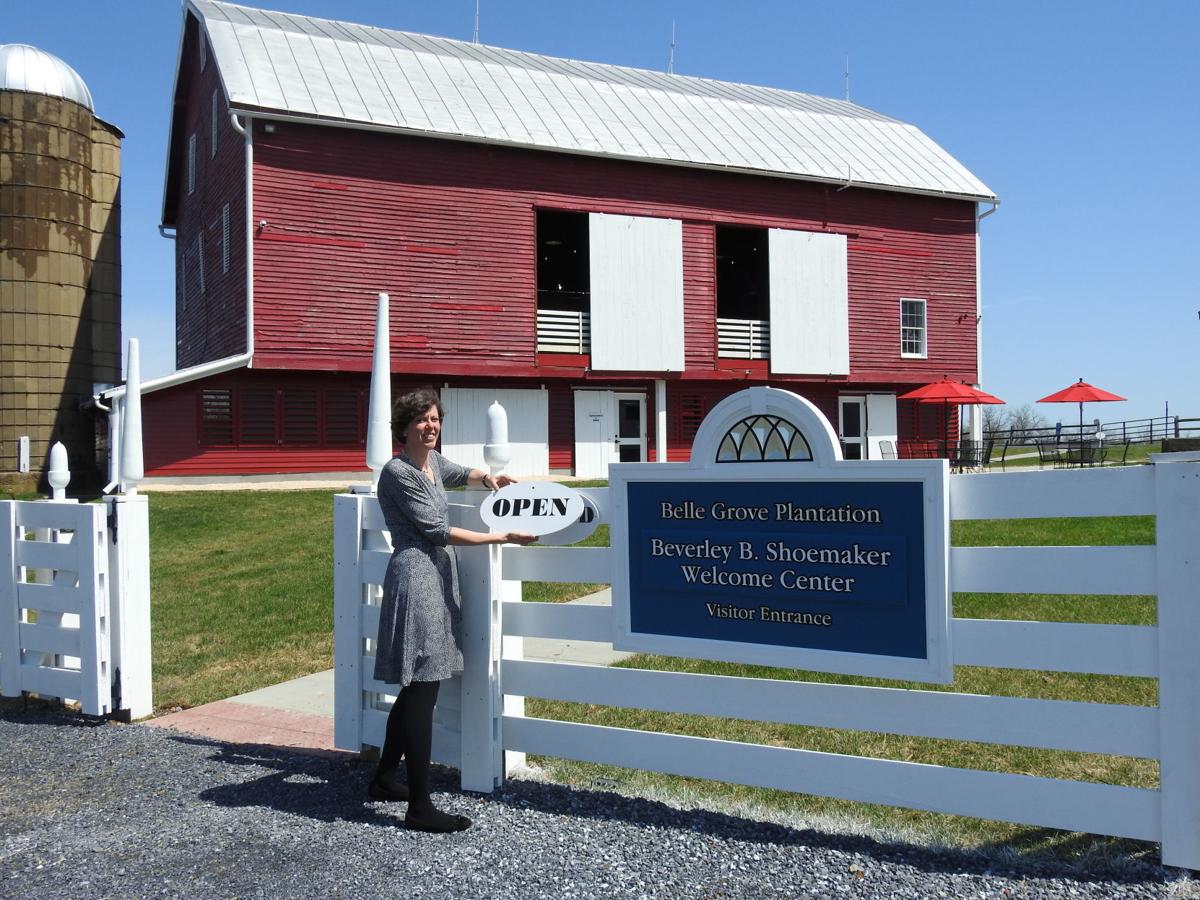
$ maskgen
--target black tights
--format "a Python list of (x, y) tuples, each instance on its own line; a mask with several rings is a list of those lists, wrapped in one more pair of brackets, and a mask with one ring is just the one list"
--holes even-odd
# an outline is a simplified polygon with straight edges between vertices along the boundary
[(430, 767), (433, 715), (440, 682), (414, 682), (402, 689), (394, 704), (388, 718), (385, 741), (381, 752), (378, 771), (382, 773), (398, 768), (402, 756), (406, 759), (407, 779), (410, 797), (410, 809), (424, 810), (433, 808), (430, 796)]

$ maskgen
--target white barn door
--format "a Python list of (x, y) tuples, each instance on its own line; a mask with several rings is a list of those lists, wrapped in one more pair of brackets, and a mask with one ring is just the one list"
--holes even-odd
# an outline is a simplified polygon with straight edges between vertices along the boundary
[(867, 459), (884, 459), (880, 445), (881, 440), (889, 442), (894, 452), (898, 441), (898, 429), (896, 396), (892, 394), (866, 394), (866, 425), (868, 442), (867, 451)]
[(548, 447), (548, 392), (543, 389), (444, 388), (440, 393), (446, 413), (442, 434), (442, 453), (453, 461), (488, 471), (483, 456), (483, 447), (486, 441), (487, 408), (497, 400), (506, 410), (512, 458), (505, 471), (515, 476), (549, 474)]
[(684, 367), (682, 224), (679, 220), (593, 213), (589, 218), (591, 354), (592, 369), (612, 371), (682, 371)]
[(575, 435), (574, 476), (581, 478), (607, 478), (607, 466), (614, 456), (612, 447), (616, 426), (613, 416), (613, 392), (600, 390), (575, 390), (574, 396)]
[(769, 229), (771, 372), (782, 374), (849, 375), (847, 244), (845, 235), (777, 229)]

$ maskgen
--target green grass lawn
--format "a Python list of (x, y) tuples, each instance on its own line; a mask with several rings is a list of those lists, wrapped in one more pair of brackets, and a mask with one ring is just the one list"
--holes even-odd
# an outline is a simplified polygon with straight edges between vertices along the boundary
[(150, 493), (152, 607), (155, 704), (160, 708), (198, 705), (332, 667), (332, 491), (289, 491)]
[[(1040, 467), (1041, 463), (1036, 445), (1014, 446), (1008, 449), (1003, 469)], [(1125, 458), (1125, 465), (1134, 465), (1146, 463), (1151, 453), (1161, 452), (1161, 442), (1131, 444)], [(1108, 452), (1104, 465), (1109, 466), (1121, 464), (1122, 456), (1125, 452), (1122, 442), (1110, 441), (1108, 445)], [(1000, 471), (999, 458), (1000, 450), (997, 444), (991, 468)]]
[[(202, 704), (332, 666), (332, 491), (152, 493), (151, 510), (155, 699), (159, 708)], [(526, 713), (533, 716), (973, 768), (1150, 787), (1157, 786), (1157, 765), (1154, 761), (675, 714), (529, 699)], [(890, 829), (910, 827), (924, 835), (968, 845), (998, 844), (1061, 855), (1144, 852), (1145, 845), (1078, 836), (1019, 826), (852, 803), (541, 757), (538, 761), (557, 781), (587, 786), (615, 781), (631, 791), (686, 792), (716, 802), (742, 800), (801, 815), (844, 816)], [(641, 655), (622, 664), (628, 667), (717, 674), (1140, 705), (1156, 704), (1155, 680), (959, 666), (953, 685), (939, 686)], [(1151, 517), (1066, 520), (968, 521), (952, 523), (952, 543), (957, 546), (1114, 544), (1153, 544), (1155, 526)], [(1153, 625), (1153, 597), (1125, 597), (956, 594), (953, 614), (963, 617)], [(526, 583), (524, 599), (554, 602), (591, 592), (603, 585)], [(601, 526), (586, 544), (608, 546), (609, 530)]]

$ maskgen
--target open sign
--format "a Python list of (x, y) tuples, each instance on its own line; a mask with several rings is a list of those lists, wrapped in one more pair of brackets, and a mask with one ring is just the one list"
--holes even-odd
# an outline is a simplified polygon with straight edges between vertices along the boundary
[(541, 535), (557, 532), (577, 522), (585, 510), (584, 498), (574, 490), (553, 482), (522, 482), (508, 485), (491, 495), (481, 504), (480, 513), (483, 520), (492, 530), (500, 532), (518, 531)]

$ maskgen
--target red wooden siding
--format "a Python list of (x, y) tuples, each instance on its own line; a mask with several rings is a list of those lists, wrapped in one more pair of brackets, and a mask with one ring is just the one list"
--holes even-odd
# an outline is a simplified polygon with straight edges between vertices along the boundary
[[(398, 371), (540, 376), (535, 349), (534, 209), (542, 206), (601, 212), (674, 217), (684, 220), (687, 377), (709, 376), (715, 361), (712, 222), (831, 231), (848, 234), (852, 382), (921, 383), (944, 375), (973, 380), (976, 362), (974, 205), (968, 202), (851, 188), (843, 191), (811, 183), (501, 148), (468, 143), (281, 123), (272, 135), (255, 126), (255, 219), (268, 222), (255, 239), (256, 365), (319, 369), (367, 370), (376, 292), (392, 294), (392, 361)], [(901, 360), (899, 350), (899, 298), (928, 299), (929, 359)], [(803, 378), (774, 378), (775, 383), (802, 382)]]
[(683, 259), (685, 335), (685, 368), (690, 371), (711, 371), (716, 365), (716, 293), (715, 260), (715, 226), (709, 222), (684, 222), (683, 227)]
[[(184, 160), (177, 168), (179, 205), (175, 245), (176, 265), (176, 367), (182, 368), (244, 352), (246, 340), (245, 166), (243, 137), (233, 130), (211, 54), (204, 71), (200, 71), (194, 19), (190, 18), (180, 71), (186, 94)], [(196, 135), (196, 176), (194, 193), (187, 195), (187, 135)], [(229, 203), (229, 272), (223, 272), (222, 245), (222, 208)], [(212, 91), (218, 91), (218, 137), (216, 157), (212, 157)], [(202, 234), (203, 262), (196, 260), (197, 236)], [(203, 291), (199, 266), (203, 265)]]
[(551, 471), (561, 470), (569, 472), (573, 470), (574, 460), (574, 392), (567, 382), (553, 382), (548, 385), (548, 439), (549, 467)]
[[(364, 373), (299, 373), (274, 370), (239, 370), (145, 395), (146, 469), (149, 476), (206, 475), (364, 471), (368, 378)], [(711, 408), (734, 391), (765, 382), (677, 380), (668, 383), (668, 460), (687, 461), (698, 425)], [(595, 385), (581, 380), (547, 382), (549, 466), (553, 472), (574, 470), (574, 387)], [(941, 406), (900, 401), (898, 408), (899, 439), (938, 439), (945, 424)], [(839, 387), (833, 383), (793, 386), (836, 424)], [(656, 460), (656, 420), (654, 384), (645, 381), (613, 386), (646, 392), (648, 460)], [(523, 383), (511, 380), (451, 379), (454, 387), (521, 387)], [(393, 398), (412, 388), (430, 386), (429, 380), (402, 376), (392, 380)], [(957, 410), (950, 408), (950, 429), (955, 433)]]

